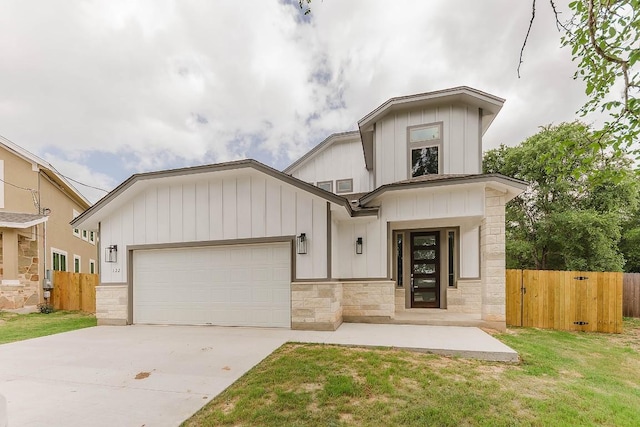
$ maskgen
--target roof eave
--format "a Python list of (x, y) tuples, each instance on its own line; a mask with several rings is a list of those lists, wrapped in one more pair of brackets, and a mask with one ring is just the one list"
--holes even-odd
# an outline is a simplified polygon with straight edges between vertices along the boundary
[(476, 183), (485, 184), (491, 184), (492, 180), (502, 185), (502, 188), (509, 192), (512, 196), (509, 200), (526, 190), (528, 183), (517, 179), (504, 176), (500, 174), (483, 174), (463, 177), (445, 178), (440, 180), (411, 182), (393, 183), (384, 185), (371, 192), (359, 199), (359, 205), (364, 206), (387, 192), (392, 191), (426, 188), (430, 188), (453, 185), (476, 184)]
[(253, 159), (246, 159), (230, 162), (211, 165), (207, 165), (184, 168), (162, 171), (158, 171), (135, 174), (130, 177), (84, 212), (70, 222), (71, 226), (75, 228), (80, 228), (81, 224), (88, 222), (104, 208), (120, 195), (124, 193), (136, 183), (145, 180), (175, 176), (181, 176), (200, 173), (213, 172), (250, 168), (266, 174), (294, 186), (304, 190), (337, 205), (343, 206), (351, 216), (357, 215), (346, 198), (339, 196), (270, 167)]
[(0, 222), (0, 227), (5, 228), (20, 229), (24, 229), (32, 227), (48, 221), (48, 217), (44, 217), (32, 221), (26, 222)]

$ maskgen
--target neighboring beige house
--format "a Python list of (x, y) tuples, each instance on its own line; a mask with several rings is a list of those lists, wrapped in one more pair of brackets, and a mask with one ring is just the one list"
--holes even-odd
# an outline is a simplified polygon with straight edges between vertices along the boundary
[(87, 273), (97, 273), (98, 268), (97, 247), (97, 232), (74, 229), (68, 223), (91, 205), (52, 165), (5, 138), (0, 138), (0, 308), (18, 308), (43, 302), (43, 281), (46, 270), (57, 270)]
[(282, 172), (253, 160), (247, 160), (134, 175), (72, 222), (73, 226), (100, 232), (101, 278), (97, 291), (97, 316), (100, 324), (200, 324), (279, 327), (302, 329), (335, 329), (343, 322), (404, 322), (408, 319), (423, 323), (482, 325), (505, 329), (505, 203), (525, 190), (527, 183), (499, 174), (482, 174), (482, 137), (502, 107), (504, 99), (467, 87), (456, 88), (390, 99), (360, 120), (356, 131), (332, 135)]

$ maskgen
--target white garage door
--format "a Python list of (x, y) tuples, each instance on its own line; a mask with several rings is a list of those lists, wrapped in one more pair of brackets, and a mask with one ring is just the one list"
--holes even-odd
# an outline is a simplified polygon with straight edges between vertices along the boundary
[(133, 255), (133, 323), (161, 324), (290, 327), (290, 263), (291, 255), (290, 244), (269, 244), (150, 250), (136, 250)]

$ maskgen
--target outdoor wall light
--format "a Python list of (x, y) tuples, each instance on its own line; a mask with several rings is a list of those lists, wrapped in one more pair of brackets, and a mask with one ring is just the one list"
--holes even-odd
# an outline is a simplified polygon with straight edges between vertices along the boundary
[(362, 254), (363, 252), (363, 239), (362, 237), (358, 237), (356, 240), (356, 243), (355, 248), (356, 254)]
[(297, 238), (297, 253), (300, 254), (306, 254), (307, 252), (307, 240), (306, 235), (305, 233), (301, 233)]
[(112, 245), (105, 248), (105, 262), (112, 263), (116, 263), (117, 261), (117, 245)]

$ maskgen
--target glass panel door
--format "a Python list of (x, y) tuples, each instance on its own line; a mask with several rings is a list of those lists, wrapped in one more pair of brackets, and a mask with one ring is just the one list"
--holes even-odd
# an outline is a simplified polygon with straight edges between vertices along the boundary
[(411, 233), (411, 307), (440, 308), (440, 277), (439, 232), (419, 232)]

